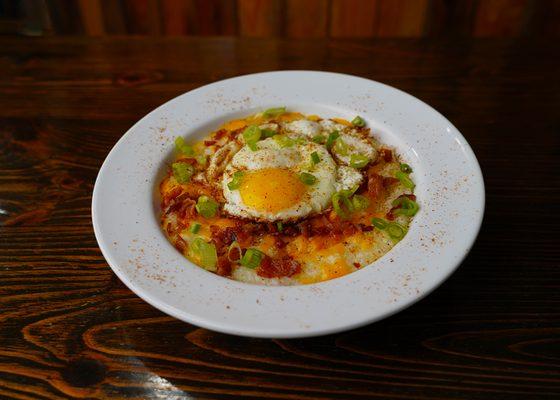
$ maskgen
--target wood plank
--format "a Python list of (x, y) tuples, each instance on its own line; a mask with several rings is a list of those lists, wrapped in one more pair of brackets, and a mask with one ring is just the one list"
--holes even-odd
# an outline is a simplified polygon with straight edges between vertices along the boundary
[(539, 37), (547, 37), (556, 38), (560, 37), (560, 0), (541, 0), (532, 3), (532, 13), (526, 33), (527, 35)]
[(284, 9), (282, 0), (238, 0), (237, 18), (239, 27), (238, 29), (240, 36), (259, 37), (271, 37), (281, 35), (284, 31)]
[(378, 12), (376, 22), (376, 36), (385, 37), (418, 37), (423, 36), (428, 8), (428, 0), (378, 0)]
[(47, 4), (49, 12), (50, 19), (52, 22), (53, 29), (56, 34), (66, 35), (69, 34), (83, 34), (83, 27), (81, 23), (80, 14), (78, 3), (72, 0), (47, 0)]
[(439, 37), (443, 35), (452, 36), (470, 36), (472, 31), (474, 16), (476, 9), (476, 0), (463, 0), (458, 2), (445, 0), (431, 0), (426, 18), (426, 22), (425, 35), (435, 37)]
[(104, 24), (105, 31), (109, 34), (123, 34), (127, 33), (125, 12), (124, 5), (121, 0), (101, 0), (101, 6)]
[(331, 13), (329, 31), (331, 37), (372, 37), (375, 33), (375, 23), (378, 15), (377, 4), (378, 0), (331, 0)]
[(82, 22), (86, 35), (93, 36), (102, 36), (105, 32), (100, 0), (78, 0)]
[(288, 0), (286, 4), (286, 16), (287, 28), (286, 33), (287, 37), (302, 38), (308, 37), (313, 38), (318, 38), (327, 36), (327, 31), (329, 16), (329, 0), (309, 0), (305, 1), (297, 0)]
[(185, 35), (187, 32), (187, 11), (189, 8), (189, 0), (161, 0), (161, 7), (163, 23), (163, 30), (164, 34), (172, 36)]
[(478, 3), (475, 18), (472, 36), (479, 37), (512, 37), (519, 36), (524, 32), (525, 28), (529, 21), (529, 0), (486, 0)]
[(157, 35), (161, 33), (161, 20), (158, 0), (124, 0), (124, 6), (126, 19), (127, 31), (132, 34)]
[(191, 35), (200, 36), (233, 35), (237, 32), (236, 9), (236, 3), (229, 0), (189, 0), (187, 7), (187, 33)]

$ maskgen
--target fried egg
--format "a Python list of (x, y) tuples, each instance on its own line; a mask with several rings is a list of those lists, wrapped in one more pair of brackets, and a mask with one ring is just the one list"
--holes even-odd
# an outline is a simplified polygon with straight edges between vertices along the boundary
[[(258, 148), (255, 152), (246, 145), (235, 154), (224, 170), (221, 183), (225, 200), (224, 211), (237, 217), (257, 219), (263, 221), (283, 221), (299, 219), (311, 214), (319, 213), (330, 205), (332, 195), (336, 189), (337, 166), (326, 148), (322, 145), (311, 142), (300, 143), (296, 142), (284, 147), (273, 137), (258, 142)], [(239, 185), (233, 189), (229, 187), (236, 173), (242, 173)], [(311, 184), (301, 177), (302, 173), (314, 175), (315, 181)], [(316, 153), (320, 159), (317, 163), (312, 163), (312, 153)]]

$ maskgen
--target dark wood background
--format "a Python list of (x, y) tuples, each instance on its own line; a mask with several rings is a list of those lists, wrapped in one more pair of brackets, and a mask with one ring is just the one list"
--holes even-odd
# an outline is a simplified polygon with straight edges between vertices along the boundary
[[(461, 39), (305, 40), (210, 38), (132, 38), (101, 39), (69, 38), (0, 38), (0, 365), (0, 399), (137, 398), (255, 399), (545, 399), (560, 398), (560, 217), (560, 61), (558, 43), (547, 39)], [(291, 68), (339, 71), (379, 80), (409, 92), (439, 109), (462, 131), (480, 160), (487, 187), (487, 210), (480, 237), (463, 265), (442, 287), (416, 305), (384, 321), (342, 334), (299, 340), (268, 340), (235, 337), (200, 329), (168, 317), (139, 299), (122, 285), (108, 267), (97, 246), (91, 226), (90, 203), (95, 176), (110, 148), (134, 122), (158, 105), (182, 93), (215, 80), (252, 72)]]
[(205, 36), (212, 35), (266, 37), (321, 38), (330, 37), (435, 37), (446, 36), (489, 37), (560, 36), (560, 0), (0, 0), (0, 32), (35, 36), (66, 35), (104, 36), (109, 35), (140, 35)]

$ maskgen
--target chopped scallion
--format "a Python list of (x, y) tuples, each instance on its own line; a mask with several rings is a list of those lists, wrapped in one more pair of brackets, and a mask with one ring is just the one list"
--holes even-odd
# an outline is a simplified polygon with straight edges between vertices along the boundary
[(368, 198), (362, 195), (354, 195), (352, 198), (352, 204), (355, 210), (360, 211), (366, 210), (370, 203), (370, 202)]
[(172, 164), (172, 171), (173, 175), (177, 182), (181, 184), (189, 182), (191, 178), (194, 173), (194, 167), (189, 164), (181, 162), (176, 162)]
[(397, 171), (395, 175), (399, 180), (403, 186), (412, 190), (415, 186), (414, 182), (409, 178), (408, 174), (405, 173), (401, 171)]
[(241, 171), (237, 171), (232, 175), (232, 179), (227, 185), (230, 190), (235, 190), (239, 188), (241, 184), (242, 179), (245, 173)]
[(203, 195), (198, 198), (197, 203), (195, 207), (199, 214), (206, 218), (211, 218), (215, 216), (217, 212), (218, 208), (218, 203), (208, 196)]
[(278, 132), (275, 130), (267, 128), (261, 130), (262, 136), (265, 138), (267, 138), (275, 136)]
[(282, 232), (283, 230), (283, 225), (281, 221), (278, 221), (276, 225), (278, 232)]
[(217, 253), (215, 245), (211, 243), (208, 243), (203, 239), (199, 237), (194, 239), (192, 243), (190, 248), (194, 256), (200, 260), (200, 265), (204, 268), (210, 271), (215, 271), (217, 262)]
[(257, 249), (253, 248), (248, 248), (240, 261), (241, 265), (248, 268), (254, 269), (258, 267), (264, 257), (264, 253), (263, 253)]
[(243, 137), (245, 141), (249, 147), (252, 151), (256, 151), (257, 149), (257, 143), (261, 138), (261, 134), (262, 136), (261, 130), (258, 126), (254, 125), (252, 125), (248, 127), (243, 131)]
[(315, 143), (321, 144), (325, 144), (327, 139), (324, 135), (320, 135), (320, 134), (313, 137), (312, 136), (312, 141)]
[(200, 231), (201, 225), (200, 223), (194, 222), (189, 226), (189, 232), (195, 234), (196, 234)]
[(334, 144), (340, 135), (339, 136), (339, 131), (335, 130), (336, 131), (331, 132), (328, 137), (326, 143), (327, 148), (330, 149)]
[(369, 159), (365, 156), (361, 154), (352, 154), (350, 158), (350, 166), (354, 168), (358, 168), (359, 169), (364, 167), (369, 163)]
[(418, 212), (419, 208), (418, 204), (413, 200), (405, 196), (395, 199), (392, 203), (393, 206), (400, 206), (400, 208), (394, 209), (393, 214), (397, 215), (414, 216)]
[(315, 151), (311, 153), (311, 161), (313, 165), (317, 164), (321, 161), (320, 157), (316, 151)]
[(175, 145), (178, 152), (181, 153), (186, 156), (190, 157), (194, 156), (195, 153), (193, 147), (189, 145), (187, 145), (183, 137), (177, 137), (175, 140)]
[(392, 222), (387, 224), (386, 230), (390, 237), (394, 240), (399, 241), (405, 236), (406, 232), (406, 228), (399, 224), (394, 222)]
[(383, 230), (387, 227), (388, 223), (386, 220), (379, 218), (374, 217), (371, 221), (372, 225), (377, 228), (381, 230)]
[(278, 144), (278, 146), (282, 148), (289, 147), (293, 146), (295, 142), (294, 141), (294, 140), (284, 135), (277, 135), (273, 136), (274, 141)]
[(284, 106), (285, 107), (280, 107), (270, 108), (264, 111), (263, 114), (266, 117), (275, 117), (280, 115), (286, 112), (286, 107)]
[(350, 213), (354, 211), (354, 207), (352, 203), (344, 191), (340, 191), (333, 194), (331, 198), (333, 208), (336, 213), (340, 218), (344, 219), (348, 218)]
[(356, 116), (351, 122), (354, 126), (359, 127), (364, 127), (366, 124), (365, 120), (359, 116)]
[(335, 152), (339, 155), (344, 156), (348, 155), (348, 149), (349, 151), (348, 145), (341, 139), (343, 138), (337, 138), (335, 141), (333, 149), (334, 153)]
[(408, 174), (414, 171), (412, 169), (408, 164), (404, 163), (401, 163), (400, 165), (400, 169), (403, 173), (407, 173)]
[(317, 182), (317, 178), (313, 175), (309, 173), (303, 172), (301, 173), (300, 173), (299, 177), (302, 182), (307, 185), (312, 185), (316, 183)]

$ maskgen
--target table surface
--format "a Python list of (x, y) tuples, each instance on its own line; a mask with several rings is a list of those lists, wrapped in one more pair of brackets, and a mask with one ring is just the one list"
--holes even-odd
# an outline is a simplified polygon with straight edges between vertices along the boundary
[[(363, 399), (538, 399), (560, 397), (560, 251), (558, 246), (560, 189), (560, 49), (556, 42), (519, 40), (366, 40), (302, 41), (216, 38), (196, 39), (32, 39), (0, 38), (0, 357), (0, 399), (38, 399), (127, 397), (136, 398), (192, 398)], [(112, 273), (96, 245), (90, 217), (91, 194), (98, 169), (111, 147), (134, 122), (158, 105), (186, 91), (217, 80), (247, 73), (279, 69), (315, 69), (344, 72), (378, 80), (409, 92), (435, 107), (453, 122), (472, 145), (483, 170), (487, 192), (486, 217), (477, 242), (461, 268), (433, 294), (399, 314), (363, 328), (330, 336), (298, 340), (269, 340), (234, 337), (197, 328), (164, 315), (131, 293)]]

